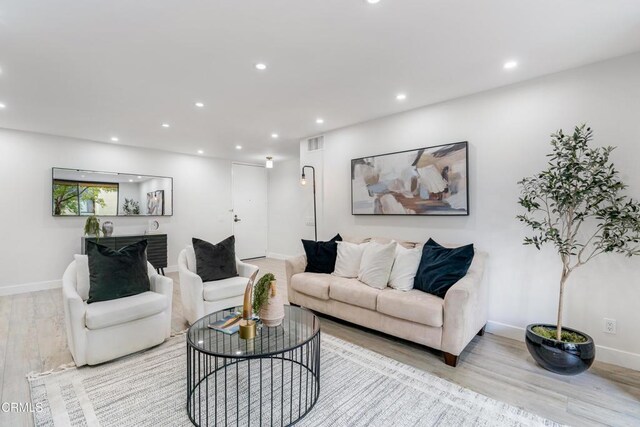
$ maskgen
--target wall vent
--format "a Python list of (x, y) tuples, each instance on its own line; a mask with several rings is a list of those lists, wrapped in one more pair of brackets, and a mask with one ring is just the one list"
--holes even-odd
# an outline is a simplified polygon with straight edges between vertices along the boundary
[(309, 138), (307, 141), (307, 147), (308, 151), (314, 151), (323, 150), (324, 142), (324, 137), (322, 136), (317, 136), (319, 137)]

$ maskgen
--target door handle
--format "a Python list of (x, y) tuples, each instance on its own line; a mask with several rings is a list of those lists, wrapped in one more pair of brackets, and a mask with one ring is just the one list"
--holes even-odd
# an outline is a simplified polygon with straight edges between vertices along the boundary
[(239, 222), (242, 220), (240, 219), (239, 219), (237, 215), (234, 215), (234, 222)]

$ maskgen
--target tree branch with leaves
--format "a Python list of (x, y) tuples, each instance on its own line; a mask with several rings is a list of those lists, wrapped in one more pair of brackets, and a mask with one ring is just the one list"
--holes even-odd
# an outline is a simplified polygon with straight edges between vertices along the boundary
[[(592, 130), (584, 125), (580, 125), (569, 136), (561, 130), (551, 135), (552, 152), (549, 156), (548, 168), (538, 174), (520, 181), (521, 195), (518, 202), (527, 212), (516, 217), (533, 231), (533, 235), (524, 238), (524, 245), (534, 245), (539, 250), (544, 243), (554, 245), (562, 261), (556, 336), (559, 341), (562, 335), (563, 302), (566, 283), (572, 272), (601, 254), (614, 252), (629, 256), (640, 255), (640, 204), (622, 193), (627, 186), (619, 179), (619, 173), (609, 159), (614, 147), (589, 147), (593, 134)], [(586, 234), (585, 228), (591, 228)]]

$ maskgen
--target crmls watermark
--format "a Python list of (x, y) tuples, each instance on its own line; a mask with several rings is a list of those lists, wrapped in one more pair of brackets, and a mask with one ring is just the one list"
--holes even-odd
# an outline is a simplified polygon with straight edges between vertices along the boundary
[(3, 402), (0, 406), (0, 412), (5, 413), (22, 413), (29, 412), (33, 413), (36, 412), (40, 412), (43, 410), (43, 406), (42, 402), (35, 403), (35, 405), (29, 402)]

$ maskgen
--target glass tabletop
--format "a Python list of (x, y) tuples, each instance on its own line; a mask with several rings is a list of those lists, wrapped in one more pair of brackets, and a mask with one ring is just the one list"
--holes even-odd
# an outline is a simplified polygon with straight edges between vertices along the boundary
[(266, 356), (278, 353), (283, 353), (301, 346), (315, 336), (320, 331), (320, 321), (310, 310), (285, 304), (284, 308), (285, 316), (281, 325), (274, 327), (268, 327), (257, 321), (256, 338), (247, 340), (241, 339), (238, 332), (230, 335), (210, 328), (209, 325), (235, 313), (241, 314), (242, 307), (215, 312), (196, 321), (188, 330), (187, 339), (190, 345), (201, 352), (220, 357), (237, 358), (248, 358)]

